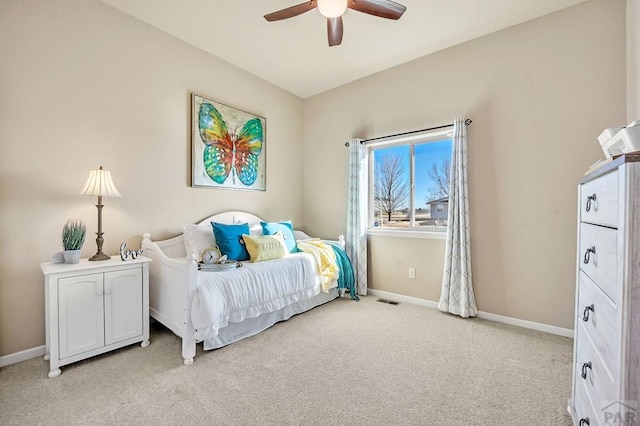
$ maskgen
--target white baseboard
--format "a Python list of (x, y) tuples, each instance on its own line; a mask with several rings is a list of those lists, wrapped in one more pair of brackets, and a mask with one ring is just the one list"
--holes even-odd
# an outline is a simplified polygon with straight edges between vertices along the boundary
[(437, 309), (438, 303), (433, 301), (393, 293), (374, 289), (367, 289), (368, 294), (395, 301), (403, 302), (417, 305)]
[(45, 355), (46, 349), (45, 345), (40, 346), (29, 349), (0, 357), (0, 368), (17, 363), (30, 359)]
[[(574, 330), (545, 324), (504, 316), (486, 312), (479, 311), (476, 317), (502, 323), (512, 325), (565, 337), (574, 338)], [(372, 295), (396, 301), (408, 303), (431, 308), (438, 309), (438, 303), (433, 301), (388, 292), (374, 289), (367, 289), (368, 293)]]
[(574, 330), (525, 320), (490, 313), (479, 311), (477, 317), (480, 318), (530, 329), (570, 338), (574, 338)]

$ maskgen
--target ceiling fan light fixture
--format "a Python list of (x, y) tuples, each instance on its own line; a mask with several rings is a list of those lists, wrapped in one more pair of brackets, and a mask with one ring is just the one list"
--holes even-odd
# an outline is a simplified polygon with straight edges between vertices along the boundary
[(328, 18), (335, 18), (339, 17), (343, 15), (347, 8), (347, 4), (348, 0), (317, 0), (317, 6), (319, 10), (322, 15)]

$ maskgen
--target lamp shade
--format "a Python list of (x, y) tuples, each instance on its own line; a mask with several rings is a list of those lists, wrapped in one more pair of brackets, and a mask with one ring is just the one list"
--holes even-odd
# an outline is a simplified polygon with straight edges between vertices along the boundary
[(110, 197), (120, 197), (122, 196), (117, 189), (114, 184), (109, 171), (105, 170), (104, 171), (101, 165), (100, 168), (96, 170), (91, 170), (89, 176), (81, 193), (83, 195), (101, 196)]
[(318, 8), (320, 13), (324, 16), (328, 18), (335, 18), (339, 17), (343, 15), (347, 8), (347, 0), (318, 0)]

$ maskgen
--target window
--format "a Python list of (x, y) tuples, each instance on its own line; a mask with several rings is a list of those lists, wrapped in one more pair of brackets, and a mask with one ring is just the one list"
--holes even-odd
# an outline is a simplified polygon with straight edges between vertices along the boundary
[(449, 172), (452, 148), (451, 129), (425, 132), (398, 137), (382, 139), (368, 144), (370, 164), (369, 190), (369, 229), (379, 231), (406, 230), (440, 232), (446, 231), (448, 210)]

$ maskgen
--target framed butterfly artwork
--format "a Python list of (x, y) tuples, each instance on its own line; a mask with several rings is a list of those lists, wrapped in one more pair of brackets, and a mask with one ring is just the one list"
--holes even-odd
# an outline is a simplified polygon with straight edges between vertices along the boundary
[(192, 97), (192, 186), (199, 187), (254, 190), (266, 191), (266, 119), (203, 97), (194, 93)]

